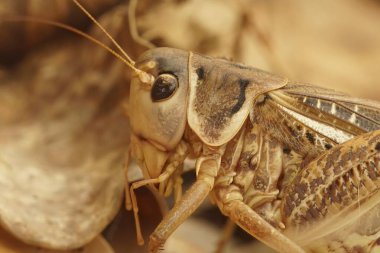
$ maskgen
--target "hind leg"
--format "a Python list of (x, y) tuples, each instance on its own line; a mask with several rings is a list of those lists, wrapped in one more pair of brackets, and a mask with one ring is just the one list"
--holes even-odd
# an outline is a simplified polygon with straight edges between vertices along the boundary
[[(218, 201), (218, 205), (224, 214), (226, 215), (243, 229), (257, 239), (279, 252), (296, 253), (304, 253), (304, 250), (284, 235), (270, 224), (247, 205), (243, 201), (243, 199), (239, 192), (232, 193), (227, 191), (223, 194), (218, 196), (222, 196), (221, 200)], [(233, 193), (233, 198), (231, 197)]]

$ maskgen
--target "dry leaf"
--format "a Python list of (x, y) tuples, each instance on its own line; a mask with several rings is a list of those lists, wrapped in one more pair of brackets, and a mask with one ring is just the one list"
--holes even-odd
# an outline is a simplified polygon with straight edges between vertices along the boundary
[[(112, 219), (120, 207), (124, 185), (123, 161), (128, 142), (129, 127), (122, 106), (123, 100), (128, 93), (128, 87), (125, 77), (125, 67), (109, 55), (101, 48), (90, 46), (87, 41), (77, 39), (56, 43), (51, 47), (33, 53), (12, 71), (1, 76), (0, 97), (0, 158), (0, 220), (3, 226), (23, 241), (40, 246), (59, 249), (70, 249), (82, 246), (97, 236)], [(109, 13), (108, 19), (122, 18), (118, 13)]]
[[(21, 242), (15, 238), (8, 234), (0, 228), (0, 252), (3, 253), (79, 253), (78, 249), (72, 250), (62, 251), (58, 251), (54, 250), (44, 249), (26, 244)], [(82, 248), (81, 247), (80, 252), (85, 253), (115, 253), (111, 247), (103, 237), (99, 236), (93, 240)]]

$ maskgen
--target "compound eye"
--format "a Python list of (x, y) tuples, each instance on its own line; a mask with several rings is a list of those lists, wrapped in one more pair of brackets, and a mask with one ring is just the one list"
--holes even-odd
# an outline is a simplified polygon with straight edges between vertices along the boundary
[(176, 77), (176, 76), (169, 74), (165, 73), (167, 74), (163, 74), (159, 75), (153, 84), (153, 86), (151, 90), (151, 98), (153, 102), (157, 102), (168, 99), (169, 98), (174, 94), (178, 86), (178, 81)]

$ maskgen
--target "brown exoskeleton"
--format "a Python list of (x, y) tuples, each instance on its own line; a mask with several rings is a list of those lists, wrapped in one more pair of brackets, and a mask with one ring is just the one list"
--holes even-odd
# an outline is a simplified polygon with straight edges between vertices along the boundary
[[(148, 51), (139, 58), (136, 64), (130, 63), (136, 74), (131, 83), (129, 113), (132, 131), (131, 144), (131, 155), (138, 163), (145, 179), (132, 184), (127, 193), (127, 207), (134, 210), (140, 243), (142, 241), (138, 219), (138, 210), (133, 190), (144, 185), (158, 186), (157, 190), (166, 196), (174, 191), (176, 203), (150, 237), (149, 246), (150, 252), (156, 252), (176, 228), (197, 209), (206, 197), (210, 196), (224, 214), (253, 236), (280, 252), (376, 252), (380, 250), (379, 194), (380, 178), (380, 103), (353, 98), (334, 91), (309, 85), (291, 83), (287, 79), (251, 67), (172, 48), (156, 48)], [(183, 196), (181, 187), (183, 163), (186, 158), (196, 159), (196, 181)]]
[[(138, 60), (136, 67), (153, 76), (151, 83), (144, 83), (136, 77), (131, 84), (129, 112), (132, 131), (132, 154), (138, 162), (146, 179), (132, 184), (131, 191), (134, 200), (133, 189), (146, 184), (158, 184), (161, 193), (173, 189), (178, 201), (151, 236), (149, 244), (151, 252), (156, 252), (169, 236), (202, 202), (207, 196), (211, 196), (222, 212), (246, 231), (279, 252), (303, 252), (307, 250), (320, 250), (324, 252), (345, 248), (350, 252), (374, 250), (380, 234), (378, 221), (364, 228), (358, 224), (368, 222), (363, 215), (368, 215), (372, 219), (378, 215), (377, 205), (380, 201), (377, 194), (379, 187), (380, 129), (380, 107), (379, 103), (350, 98), (337, 92), (312, 86), (289, 83), (286, 79), (249, 67), (172, 48), (159, 48), (148, 51)], [(196, 168), (197, 180), (181, 198), (181, 174), (183, 162), (186, 157), (196, 158)]]

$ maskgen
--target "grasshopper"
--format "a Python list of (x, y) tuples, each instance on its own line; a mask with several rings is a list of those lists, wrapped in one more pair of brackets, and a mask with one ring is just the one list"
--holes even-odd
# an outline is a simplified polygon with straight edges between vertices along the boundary
[[(139, 242), (143, 243), (138, 217), (138, 208), (134, 190), (142, 186), (148, 185), (164, 195), (174, 194), (175, 204), (149, 238), (149, 252), (156, 253), (178, 226), (191, 215), (206, 198), (210, 197), (223, 213), (247, 232), (279, 252), (380, 252), (379, 192), (380, 180), (380, 103), (351, 97), (335, 91), (314, 86), (291, 82), (285, 78), (248, 66), (173, 48), (157, 48), (146, 51), (135, 63), (127, 55), (119, 56), (135, 73), (131, 81), (128, 113), (132, 132), (129, 154), (141, 168), (144, 179), (126, 186), (126, 207), (134, 211)], [(188, 158), (196, 160), (196, 182), (182, 195), (182, 176), (184, 160)]]
[[(172, 48), (157, 48), (142, 54), (135, 67), (153, 76), (150, 82), (145, 82), (138, 77), (132, 78), (130, 94), (131, 154), (137, 161), (146, 179), (131, 185), (131, 205), (137, 217), (137, 208), (133, 190), (143, 185), (158, 185), (159, 192), (168, 194), (173, 190), (178, 201), (150, 237), (149, 247), (151, 252), (156, 252), (175, 229), (209, 196), (224, 214), (250, 234), (280, 252), (340, 252), (374, 252), (380, 250), (377, 246), (380, 236), (379, 223), (375, 221), (378, 216), (380, 164), (380, 103), (353, 98), (338, 92), (309, 85), (291, 83), (287, 79), (251, 67)], [(188, 157), (196, 159), (196, 181), (185, 194), (181, 196), (181, 174), (184, 160)]]

